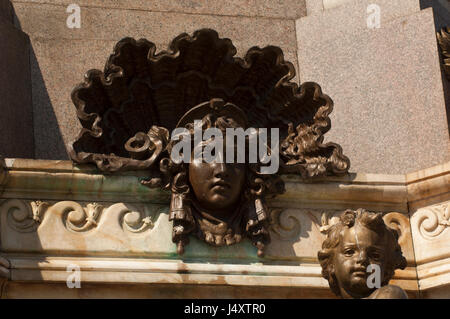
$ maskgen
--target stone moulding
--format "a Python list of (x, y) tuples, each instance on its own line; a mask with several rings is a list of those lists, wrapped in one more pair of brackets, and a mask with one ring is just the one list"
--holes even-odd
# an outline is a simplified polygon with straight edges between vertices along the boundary
[[(387, 213), (383, 219), (400, 233), (399, 241), (409, 264), (405, 270), (397, 271), (392, 283), (399, 285), (413, 295), (421, 291), (430, 291), (450, 284), (448, 262), (449, 227), (444, 227), (450, 195), (448, 179), (450, 175), (450, 163), (405, 175), (352, 174), (338, 177), (325, 177), (315, 182), (303, 180), (297, 176), (282, 175), (286, 188), (286, 193), (268, 202), (272, 217), (271, 231), (272, 239), (262, 264), (250, 242), (219, 249), (195, 240), (189, 245), (182, 260), (176, 254), (176, 247), (170, 240), (171, 225), (166, 216), (170, 198), (165, 191), (146, 188), (137, 181), (145, 176), (145, 172), (131, 172), (108, 175), (91, 166), (75, 165), (68, 161), (54, 161), (6, 159), (4, 165), (9, 174), (0, 199), (0, 228), (2, 257), (12, 265), (5, 268), (12, 281), (30, 281), (64, 283), (67, 277), (66, 266), (74, 263), (81, 267), (85, 281), (95, 284), (108, 283), (134, 284), (147, 283), (248, 286), (258, 287), (269, 286), (281, 288), (290, 286), (325, 291), (327, 283), (320, 275), (321, 268), (315, 256), (324, 236), (321, 231), (333, 223), (336, 214), (348, 208), (355, 209), (361, 207)], [(432, 211), (437, 212), (440, 233), (427, 239), (423, 237), (420, 227), (430, 230), (433, 220), (420, 217)]]
[[(138, 182), (148, 177), (148, 173), (144, 171), (126, 172), (112, 174), (104, 173), (89, 165), (76, 165), (68, 161), (31, 160), (19, 159), (5, 159), (9, 172), (9, 178), (4, 191), (4, 198), (23, 198), (40, 200), (47, 199), (52, 200), (113, 201), (119, 199), (125, 202), (147, 202), (168, 204), (170, 200), (170, 193), (159, 189), (147, 188)], [(357, 208), (363, 204), (374, 210), (407, 212), (407, 192), (405, 186), (405, 175), (354, 174), (353, 173), (345, 176), (327, 177), (311, 181), (306, 181), (299, 176), (283, 174), (282, 178), (286, 186), (286, 192), (271, 201), (276, 205), (280, 204), (284, 206), (297, 208), (321, 206), (321, 208), (336, 209)]]
[[(54, 282), (65, 282), (67, 278), (66, 269), (68, 265), (78, 264), (82, 272), (83, 281), (87, 283), (109, 283), (136, 284), (140, 283), (213, 285), (252, 286), (263, 287), (269, 286), (276, 287), (310, 287), (327, 290), (328, 284), (321, 276), (321, 269), (319, 265), (305, 263), (298, 265), (261, 265), (256, 264), (250, 265), (227, 264), (186, 263), (179, 261), (149, 261), (136, 259), (132, 260), (128, 259), (102, 260), (91, 258), (78, 258), (77, 260), (60, 258), (47, 258), (44, 265), (43, 260), (17, 257), (10, 259), (13, 270), (13, 280), (22, 281), (32, 280)], [(417, 290), (415, 269), (411, 267), (401, 272), (393, 282), (412, 292)]]

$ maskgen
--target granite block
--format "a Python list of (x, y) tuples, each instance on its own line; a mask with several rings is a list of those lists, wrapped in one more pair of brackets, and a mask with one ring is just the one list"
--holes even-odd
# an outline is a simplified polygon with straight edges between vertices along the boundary
[[(312, 19), (308, 17), (297, 20), (297, 29), (300, 77), (301, 81), (314, 81), (320, 83), (324, 92), (334, 100), (335, 106), (331, 115), (332, 127), (326, 139), (340, 144), (351, 161), (351, 171), (373, 173), (400, 174), (429, 167), (450, 160), (449, 132), (446, 115), (444, 96), (435, 31), (433, 13), (430, 8), (383, 24), (380, 29), (366, 29), (362, 28), (345, 31), (344, 23), (335, 30), (326, 22), (343, 20), (345, 12), (337, 8), (324, 13), (322, 18)], [(355, 19), (348, 16), (347, 21)]]
[(341, 5), (351, 1), (353, 0), (322, 0), (323, 4), (323, 6), (325, 10), (340, 6)]
[(317, 14), (322, 13), (323, 9), (323, 1), (321, 0), (306, 0), (306, 5), (307, 15), (309, 16)]
[(34, 154), (33, 124), (29, 59), (29, 40), (26, 34), (15, 28), (11, 23), (0, 20), (0, 131), (0, 156), (7, 157), (33, 158)]
[(124, 37), (145, 38), (155, 43), (158, 51), (165, 50), (172, 39), (181, 33), (186, 32), (192, 34), (195, 30), (203, 28), (212, 28), (218, 31), (220, 36), (230, 38), (237, 48), (237, 56), (243, 56), (250, 47), (255, 46), (277, 45), (283, 49), (286, 59), (297, 65), (295, 26), (294, 20), (247, 17), (216, 16), (130, 10), (82, 7), (81, 16), (82, 20), (80, 29), (69, 29), (66, 25), (67, 14), (64, 6), (24, 3), (14, 3), (16, 14), (23, 30), (29, 34), (36, 60), (32, 70), (34, 119), (36, 143), (36, 158), (47, 159), (68, 159), (63, 145), (74, 139), (80, 130), (74, 106), (71, 101), (70, 94), (73, 88), (82, 81), (85, 72), (93, 68), (102, 69), (116, 42)]
[[(295, 19), (306, 15), (306, 0), (231, 0), (227, 1), (217, 0), (154, 0), (150, 1), (134, 0), (117, 0), (113, 1), (97, 0), (80, 0), (76, 1), (70, 0), (51, 0), (53, 4), (67, 7), (69, 4), (76, 3), (82, 7), (112, 9), (138, 10), (156, 12), (186, 13), (193, 14), (201, 14), (223, 16), (236, 16), (257, 17), (280, 18), (286, 18)], [(49, 0), (12, 0), (13, 3), (45, 4), (49, 4)]]
[[(356, 37), (361, 31), (368, 30), (367, 23), (368, 14), (367, 13), (367, 8), (374, 0), (355, 0), (345, 3), (338, 7), (323, 11), (323, 13), (318, 15), (304, 17), (297, 20), (297, 36), (300, 43), (331, 42), (350, 33)], [(380, 22), (381, 26), (400, 17), (405, 16), (420, 11), (419, 0), (399, 0), (395, 1), (389, 0), (378, 0), (377, 3), (380, 7)]]

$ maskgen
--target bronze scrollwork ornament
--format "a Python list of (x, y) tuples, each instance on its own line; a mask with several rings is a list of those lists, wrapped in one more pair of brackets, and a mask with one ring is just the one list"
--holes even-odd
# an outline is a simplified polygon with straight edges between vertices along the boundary
[[(407, 295), (400, 287), (388, 284), (396, 269), (404, 269), (407, 263), (405, 258), (402, 254), (401, 248), (398, 242), (398, 233), (386, 225), (380, 213), (369, 212), (361, 208), (355, 211), (349, 210), (342, 213), (338, 222), (330, 227), (327, 231), (327, 236), (322, 245), (322, 250), (318, 252), (318, 258), (322, 267), (322, 276), (328, 280), (331, 290), (338, 296), (345, 298), (390, 299), (406, 299)], [(374, 271), (375, 275), (379, 275), (379, 287), (369, 284), (371, 272), (376, 267), (380, 270), (378, 274)]]
[[(289, 81), (296, 75), (293, 65), (283, 59), (282, 49), (272, 46), (250, 48), (243, 59), (235, 57), (236, 49), (230, 40), (220, 38), (214, 30), (202, 29), (191, 35), (181, 34), (170, 43), (169, 50), (158, 53), (154, 44), (144, 39), (138, 40), (126, 38), (118, 42), (103, 71), (93, 70), (88, 71), (83, 82), (73, 90), (72, 97), (82, 129), (75, 141), (69, 145), (70, 156), (76, 163), (95, 163), (99, 169), (108, 172), (123, 170), (147, 170), (152, 177), (141, 183), (150, 187), (159, 187), (172, 191), (169, 219), (173, 221), (173, 242), (177, 244), (177, 252), (182, 254), (191, 234), (214, 246), (232, 245), (248, 237), (258, 249), (258, 255), (262, 257), (265, 247), (269, 242), (269, 217), (266, 206), (266, 198), (282, 193), (285, 188), (279, 174), (298, 174), (305, 178), (347, 173), (350, 164), (339, 145), (332, 143), (323, 143), (324, 135), (330, 128), (330, 114), (334, 103), (316, 83), (304, 83), (300, 86)], [(226, 128), (279, 128), (279, 171), (274, 174), (260, 174), (261, 163), (233, 163), (175, 162), (169, 154), (179, 141), (171, 139), (170, 134), (176, 128), (184, 128), (193, 135), (194, 120), (200, 121), (201, 130), (215, 128), (226, 135)]]

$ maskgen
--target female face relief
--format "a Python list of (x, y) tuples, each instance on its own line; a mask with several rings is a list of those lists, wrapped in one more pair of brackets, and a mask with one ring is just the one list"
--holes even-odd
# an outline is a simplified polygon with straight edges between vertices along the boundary
[(199, 160), (194, 160), (189, 165), (189, 180), (199, 204), (204, 208), (210, 210), (222, 210), (232, 208), (239, 200), (245, 181), (245, 172), (246, 168), (244, 163), (221, 163), (215, 162), (209, 163)]

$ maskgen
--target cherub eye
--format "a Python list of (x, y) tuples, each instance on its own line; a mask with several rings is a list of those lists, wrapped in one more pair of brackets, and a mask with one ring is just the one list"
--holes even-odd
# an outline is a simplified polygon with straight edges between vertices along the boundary
[(355, 255), (353, 254), (355, 253), (354, 249), (349, 248), (349, 249), (344, 250), (344, 255), (349, 256)]
[(374, 252), (373, 251), (370, 255), (371, 258), (375, 260), (379, 260), (381, 257), (382, 256), (378, 253)]

